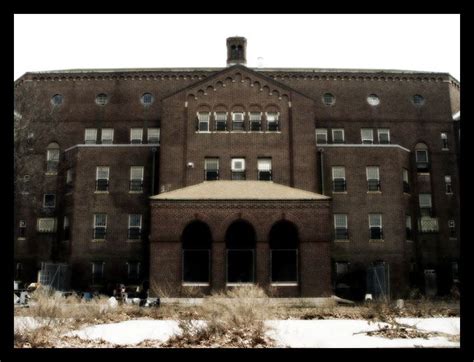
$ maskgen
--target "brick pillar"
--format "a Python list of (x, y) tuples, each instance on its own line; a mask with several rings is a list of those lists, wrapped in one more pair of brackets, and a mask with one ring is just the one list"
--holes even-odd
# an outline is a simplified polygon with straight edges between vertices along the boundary
[(330, 253), (329, 242), (301, 242), (299, 252), (299, 263), (300, 283), (301, 297), (325, 297), (331, 295), (331, 276)]
[(256, 247), (256, 256), (255, 260), (256, 264), (255, 273), (256, 273), (255, 278), (256, 283), (260, 285), (261, 287), (265, 288), (269, 285), (270, 281), (270, 264), (269, 247), (268, 242), (257, 242)]
[(179, 292), (181, 289), (182, 269), (182, 264), (181, 243), (177, 242), (155, 242), (150, 244), (150, 292), (152, 296), (163, 297), (166, 293), (171, 297), (180, 297)]
[(214, 242), (212, 248), (211, 274), (211, 290), (214, 292), (225, 289), (226, 279), (226, 259), (225, 242)]

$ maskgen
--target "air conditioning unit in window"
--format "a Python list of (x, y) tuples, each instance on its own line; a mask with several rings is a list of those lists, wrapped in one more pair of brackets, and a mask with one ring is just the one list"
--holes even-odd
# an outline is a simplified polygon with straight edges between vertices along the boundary
[(245, 160), (243, 159), (234, 159), (236, 160), (232, 160), (232, 162), (231, 167), (232, 171), (244, 171), (245, 169)]
[(24, 220), (20, 220), (19, 223), (19, 227), (26, 227), (26, 222)]
[(450, 228), (454, 228), (455, 226), (455, 221), (453, 220), (449, 220), (448, 223), (448, 225)]

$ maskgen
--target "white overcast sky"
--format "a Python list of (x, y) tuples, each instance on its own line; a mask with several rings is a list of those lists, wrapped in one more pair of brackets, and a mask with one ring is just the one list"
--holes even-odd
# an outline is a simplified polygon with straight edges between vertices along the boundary
[(237, 35), (247, 37), (247, 67), (257, 67), (259, 57), (263, 57), (263, 68), (314, 68), (395, 69), (447, 72), (460, 81), (460, 15), (231, 15), (85, 15), (14, 15), (14, 79), (18, 78), (26, 72), (81, 68), (149, 68), (172, 67), (226, 67), (226, 37)]

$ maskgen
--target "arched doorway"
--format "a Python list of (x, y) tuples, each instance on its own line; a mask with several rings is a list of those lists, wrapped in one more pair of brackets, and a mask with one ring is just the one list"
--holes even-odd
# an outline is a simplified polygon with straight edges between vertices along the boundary
[(298, 250), (299, 240), (297, 227), (292, 223), (283, 219), (274, 224), (269, 233), (270, 258), (271, 262), (271, 283), (298, 283)]
[(210, 270), (212, 239), (211, 232), (208, 225), (201, 221), (193, 221), (184, 228), (182, 235), (182, 283), (206, 284), (210, 284)]
[(256, 234), (254, 228), (249, 222), (242, 220), (238, 220), (231, 224), (227, 230), (226, 235), (226, 247), (227, 261), (226, 265), (227, 271), (227, 284), (255, 283), (255, 260)]

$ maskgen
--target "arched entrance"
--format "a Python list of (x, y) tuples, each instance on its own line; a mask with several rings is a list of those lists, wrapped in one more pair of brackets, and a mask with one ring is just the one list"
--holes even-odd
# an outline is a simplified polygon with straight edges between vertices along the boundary
[(256, 234), (254, 228), (249, 222), (242, 220), (238, 220), (231, 224), (227, 230), (226, 235), (226, 249), (227, 259), (226, 266), (227, 284), (254, 283), (255, 279), (255, 260)]
[(269, 233), (270, 258), (271, 262), (271, 283), (298, 283), (298, 250), (299, 240), (297, 227), (292, 223), (283, 219), (274, 224)]
[(193, 221), (186, 226), (183, 231), (181, 240), (182, 242), (182, 282), (185, 283), (206, 284), (210, 284), (210, 270), (212, 239), (210, 228), (207, 224), (201, 221)]

